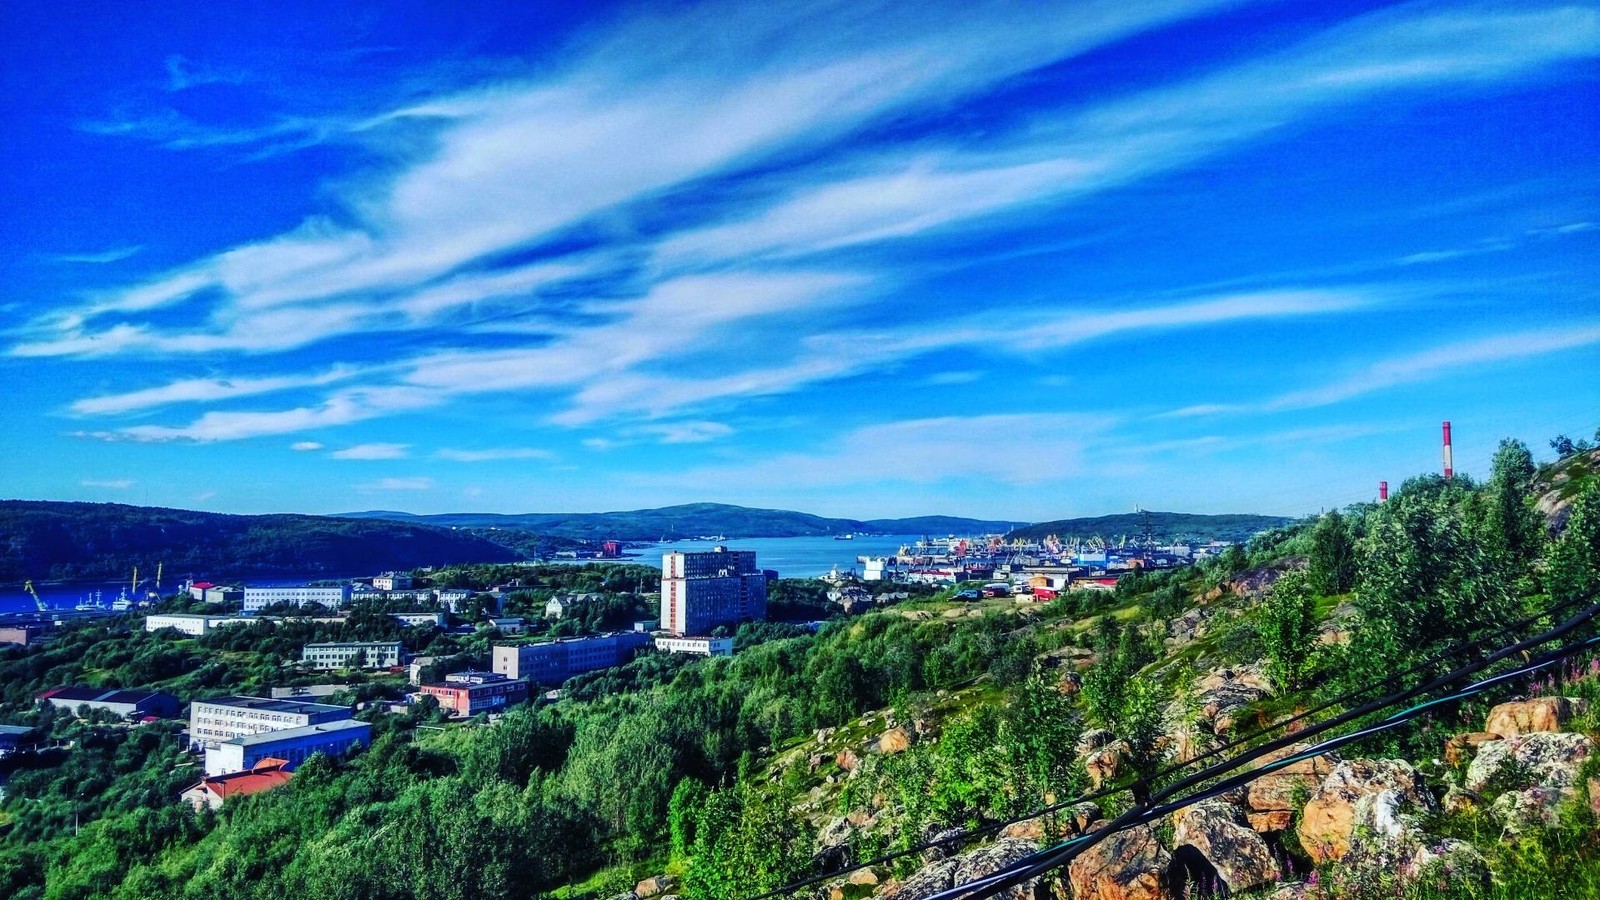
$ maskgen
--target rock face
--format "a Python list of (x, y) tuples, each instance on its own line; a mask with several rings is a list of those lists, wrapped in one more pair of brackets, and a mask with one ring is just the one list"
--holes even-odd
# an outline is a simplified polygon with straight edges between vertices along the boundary
[(1574, 714), (1581, 711), (1582, 702), (1561, 697), (1542, 697), (1528, 700), (1504, 703), (1493, 707), (1487, 717), (1484, 731), (1505, 738), (1511, 738), (1535, 732), (1559, 732)]
[[(1329, 753), (1297, 761), (1260, 777), (1249, 784), (1246, 794), (1249, 820), (1257, 832), (1282, 831), (1289, 827), (1297, 799), (1308, 799), (1331, 773), (1339, 761), (1337, 755)], [(1309, 748), (1310, 744), (1296, 744), (1262, 757), (1255, 765), (1258, 769), (1287, 758), (1299, 755)]]
[(1306, 852), (1318, 863), (1341, 859), (1349, 852), (1357, 820), (1358, 804), (1364, 798), (1386, 791), (1394, 795), (1380, 802), (1384, 805), (1368, 815), (1383, 813), (1392, 802), (1395, 811), (1406, 806), (1429, 812), (1435, 808), (1433, 799), (1419, 773), (1408, 763), (1398, 760), (1358, 760), (1340, 762), (1308, 800), (1303, 810), (1299, 830), (1299, 840)]
[(1236, 806), (1223, 800), (1209, 800), (1188, 809), (1175, 828), (1173, 839), (1175, 856), (1186, 847), (1192, 847), (1213, 867), (1230, 892), (1242, 891), (1258, 885), (1275, 882), (1282, 877), (1281, 869), (1264, 840), (1246, 824), (1243, 812)]
[(1477, 748), (1483, 744), (1500, 739), (1501, 735), (1485, 732), (1456, 734), (1446, 742), (1444, 750), (1445, 760), (1450, 766), (1457, 766), (1475, 754)]
[(1094, 729), (1083, 733), (1075, 749), (1082, 760), (1093, 790), (1097, 790), (1107, 781), (1115, 778), (1132, 750), (1125, 741), (1115, 739), (1111, 732), (1101, 729)]
[(1068, 877), (1074, 900), (1168, 900), (1170, 896), (1168, 872), (1172, 856), (1158, 841), (1153, 830), (1147, 826), (1138, 826), (1114, 835), (1089, 848), (1072, 861), (1068, 869)]

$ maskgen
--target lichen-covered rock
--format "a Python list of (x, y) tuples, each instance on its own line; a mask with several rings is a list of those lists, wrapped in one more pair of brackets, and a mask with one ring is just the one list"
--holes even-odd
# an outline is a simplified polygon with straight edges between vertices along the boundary
[(1481, 793), (1496, 787), (1503, 789), (1519, 789), (1536, 786), (1550, 788), (1572, 797), (1581, 767), (1593, 751), (1593, 743), (1586, 735), (1560, 732), (1535, 732), (1501, 741), (1491, 741), (1480, 745), (1476, 756), (1468, 768), (1465, 780), (1465, 788)]
[(1174, 853), (1179, 847), (1190, 846), (1204, 856), (1233, 893), (1260, 885), (1277, 881), (1282, 875), (1281, 869), (1264, 840), (1247, 825), (1242, 811), (1233, 804), (1217, 799), (1197, 804), (1189, 809), (1176, 826), (1173, 837)]
[(1444, 749), (1444, 759), (1451, 766), (1457, 766), (1470, 759), (1481, 745), (1501, 739), (1501, 735), (1488, 732), (1456, 734), (1446, 741)]
[(1536, 828), (1556, 826), (1559, 822), (1557, 809), (1564, 798), (1560, 790), (1536, 786), (1517, 790), (1508, 790), (1496, 797), (1490, 807), (1490, 815), (1503, 826), (1506, 835), (1517, 835)]
[(1237, 712), (1247, 705), (1273, 695), (1276, 690), (1258, 665), (1248, 665), (1239, 667), (1218, 669), (1198, 679), (1194, 686), (1199, 716), (1215, 734), (1222, 735), (1232, 730)]
[(1459, 815), (1475, 811), (1483, 805), (1484, 799), (1481, 795), (1458, 786), (1451, 786), (1447, 791), (1441, 801), (1441, 806), (1444, 812), (1451, 815)]
[(874, 746), (877, 752), (886, 755), (898, 753), (907, 750), (912, 744), (912, 735), (904, 727), (896, 727), (888, 730), (880, 737)]
[(1158, 841), (1153, 830), (1147, 826), (1137, 826), (1113, 835), (1090, 847), (1071, 862), (1067, 871), (1074, 900), (1167, 900), (1170, 896), (1168, 871), (1172, 856)]
[(659, 875), (639, 881), (633, 891), (634, 895), (642, 900), (664, 894), (675, 888), (678, 884), (677, 879), (667, 875)]
[[(889, 883), (879, 893), (880, 900), (920, 900), (956, 885), (987, 876), (1036, 851), (1035, 845), (1025, 841), (1001, 839), (988, 846), (975, 849), (957, 856), (931, 862), (903, 881)], [(997, 895), (1004, 900), (1046, 900), (1050, 893), (1046, 885), (1046, 878), (1036, 878)]]
[(1492, 708), (1487, 716), (1484, 731), (1507, 738), (1538, 732), (1560, 732), (1565, 724), (1581, 709), (1582, 702), (1562, 697), (1540, 697), (1527, 700), (1502, 703)]
[(1341, 859), (1350, 851), (1352, 834), (1356, 823), (1358, 802), (1363, 798), (1384, 791), (1394, 791), (1396, 802), (1431, 811), (1435, 804), (1421, 776), (1409, 763), (1399, 760), (1370, 760), (1356, 759), (1339, 763), (1308, 800), (1302, 812), (1298, 840), (1316, 863)]

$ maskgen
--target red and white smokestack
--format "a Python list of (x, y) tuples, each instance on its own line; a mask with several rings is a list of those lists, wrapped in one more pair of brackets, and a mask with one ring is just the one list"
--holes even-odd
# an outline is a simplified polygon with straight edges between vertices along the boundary
[(1379, 502), (1385, 502), (1388, 498), (1388, 484), (1386, 480), (1379, 482)]
[(1453, 473), (1453, 463), (1451, 433), (1451, 425), (1450, 421), (1443, 421), (1443, 457), (1444, 477), (1448, 480), (1452, 479)]

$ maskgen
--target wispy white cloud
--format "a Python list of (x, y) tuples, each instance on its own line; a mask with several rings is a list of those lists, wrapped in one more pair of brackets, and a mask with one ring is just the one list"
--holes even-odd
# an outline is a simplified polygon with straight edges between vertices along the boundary
[(142, 251), (143, 247), (139, 245), (129, 245), (96, 252), (64, 253), (50, 254), (45, 257), (50, 262), (69, 264), (108, 264), (124, 260), (133, 257)]
[(1419, 353), (1378, 361), (1356, 373), (1317, 387), (1289, 392), (1259, 402), (1240, 404), (1202, 404), (1185, 407), (1166, 413), (1166, 417), (1190, 418), (1233, 413), (1252, 413), (1307, 409), (1332, 405), (1395, 387), (1434, 380), (1456, 370), (1471, 367), (1488, 367), (1588, 347), (1600, 342), (1600, 323), (1590, 322), (1564, 328), (1511, 333), (1444, 345)]
[(521, 447), (509, 447), (468, 450), (464, 449), (441, 448), (434, 453), (435, 458), (451, 461), (467, 463), (512, 460), (549, 459), (554, 457), (553, 453), (545, 449)]
[(132, 487), (137, 483), (132, 479), (123, 478), (119, 479), (84, 479), (80, 481), (80, 485), (85, 487), (118, 490), (125, 490)]
[(290, 449), (297, 452), (311, 452), (320, 450), (324, 448), (324, 444), (316, 441), (299, 441), (291, 444)]
[(123, 413), (176, 404), (214, 401), (266, 394), (298, 388), (321, 386), (350, 378), (358, 373), (354, 368), (337, 367), (326, 372), (305, 376), (286, 376), (234, 379), (220, 378), (187, 379), (156, 387), (118, 394), (84, 398), (74, 402), (69, 407), (72, 412), (82, 415), (103, 415)]
[(389, 460), (405, 458), (409, 455), (409, 445), (396, 443), (378, 443), (359, 444), (333, 452), (329, 455), (334, 459), (357, 460)]
[(251, 80), (249, 73), (241, 69), (219, 66), (208, 62), (192, 60), (180, 54), (172, 54), (165, 59), (165, 67), (168, 77), (167, 90), (174, 92), (182, 91), (193, 87), (217, 84), (238, 85)]

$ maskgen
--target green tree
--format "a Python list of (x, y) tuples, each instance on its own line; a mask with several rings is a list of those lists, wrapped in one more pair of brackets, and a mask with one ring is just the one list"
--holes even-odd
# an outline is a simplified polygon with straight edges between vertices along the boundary
[(1291, 690), (1298, 689), (1312, 668), (1313, 654), (1318, 638), (1315, 600), (1308, 574), (1290, 570), (1275, 583), (1271, 595), (1258, 612), (1257, 629), (1266, 652), (1268, 673), (1280, 687)]
[(1308, 560), (1308, 584), (1311, 590), (1323, 596), (1333, 596), (1348, 593), (1356, 583), (1357, 567), (1354, 540), (1349, 522), (1336, 509), (1323, 515), (1312, 529), (1312, 542)]
[(1546, 580), (1552, 600), (1559, 602), (1573, 601), (1596, 597), (1600, 592), (1600, 480), (1593, 480), (1573, 501), (1570, 515), (1561, 536), (1552, 544)]

